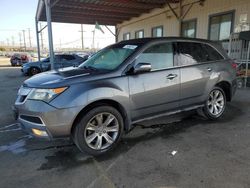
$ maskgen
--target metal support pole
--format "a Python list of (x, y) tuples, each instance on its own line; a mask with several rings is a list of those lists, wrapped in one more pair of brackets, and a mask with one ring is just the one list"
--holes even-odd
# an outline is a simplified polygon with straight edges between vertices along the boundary
[[(44, 39), (43, 39), (43, 30), (45, 27), (42, 28), (42, 26), (40, 22), (40, 30), (38, 31), (40, 34), (41, 35), (41, 51), (43, 51), (44, 48), (44, 43), (43, 42), (44, 42)], [(47, 27), (47, 24), (46, 27)], [(42, 28), (42, 29), (41, 28)]]
[(179, 20), (178, 18), (179, 24), (179, 34), (180, 38), (182, 34), (181, 28), (182, 24), (182, 19), (183, 21), (182, 17), (183, 15), (182, 4), (182, 0), (180, 0), (179, 3)]
[(246, 62), (246, 66), (245, 79), (245, 89), (247, 87), (247, 83), (248, 73), (248, 66), (250, 55), (250, 40), (248, 43), (248, 49)]
[(39, 21), (35, 20), (36, 32), (37, 46), (38, 60), (39, 61), (41, 61), (40, 48), (39, 36), (38, 27), (38, 22)]
[(53, 70), (55, 68), (54, 65), (54, 55), (53, 42), (52, 31), (51, 16), (51, 1), (49, 0), (44, 0), (46, 8), (46, 15), (47, 21), (48, 33), (49, 49), (50, 59), (51, 69)]

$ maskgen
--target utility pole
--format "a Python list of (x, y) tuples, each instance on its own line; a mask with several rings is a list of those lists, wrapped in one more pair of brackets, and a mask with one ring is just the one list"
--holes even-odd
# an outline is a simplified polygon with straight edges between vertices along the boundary
[(19, 32), (19, 36), (20, 48), (21, 50), (22, 44), (21, 32)]
[(61, 40), (60, 38), (59, 45), (60, 50), (62, 50), (62, 45)]
[(82, 46), (82, 50), (84, 50), (84, 45), (83, 32), (86, 32), (84, 31), (83, 30), (83, 24), (81, 24), (81, 31), (78, 32), (81, 32), (81, 38)]
[(8, 48), (10, 44), (9, 43), (9, 38), (6, 39), (7, 43)]
[(15, 41), (14, 36), (10, 37), (12, 38), (12, 47), (16, 46), (15, 45)]
[(91, 32), (93, 32), (92, 45), (93, 50), (95, 47), (95, 29)]
[(29, 40), (29, 47), (31, 48), (32, 47), (31, 42), (30, 27), (29, 29), (28, 27)]
[[(40, 32), (41, 36), (41, 49), (43, 52), (44, 47), (43, 38), (43, 31)], [(42, 26), (41, 22), (40, 25), (40, 31), (42, 27)]]
[(21, 30), (23, 31), (23, 35), (24, 45), (25, 52), (26, 50), (26, 43), (25, 34), (25, 30)]

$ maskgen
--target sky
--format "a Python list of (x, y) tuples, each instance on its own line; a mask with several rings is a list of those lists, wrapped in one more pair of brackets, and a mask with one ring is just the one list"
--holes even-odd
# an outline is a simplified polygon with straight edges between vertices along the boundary
[[(21, 36), (21, 42), (23, 46), (23, 30), (25, 30), (26, 45), (29, 46), (29, 39), (28, 29), (30, 29), (31, 38), (31, 42), (32, 46), (36, 46), (35, 23), (35, 18), (38, 0), (0, 0), (0, 45), (12, 45), (14, 42), (14, 45), (19, 46), (20, 44), (20, 34)], [(81, 33), (79, 32), (81, 28), (80, 24), (53, 23), (52, 26), (53, 34), (53, 38), (54, 48), (57, 49), (61, 47), (63, 48), (74, 47), (81, 47)], [(106, 46), (115, 42), (115, 37), (104, 27), (106, 26), (101, 26), (104, 31), (104, 35), (100, 30), (96, 30), (95, 39), (95, 47), (102, 48)], [(92, 45), (93, 32), (95, 25), (83, 25), (84, 35), (84, 47), (91, 47)], [(44, 46), (48, 47), (48, 36), (46, 28), (43, 33), (44, 42)], [(44, 26), (47, 24), (44, 22), (39, 22)], [(110, 26), (111, 30), (114, 32), (115, 28)]]

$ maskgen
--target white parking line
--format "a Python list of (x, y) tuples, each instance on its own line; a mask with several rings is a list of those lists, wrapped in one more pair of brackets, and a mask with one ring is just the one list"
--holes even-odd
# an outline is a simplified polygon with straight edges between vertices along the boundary
[(20, 126), (20, 124), (18, 123), (14, 123), (16, 124), (5, 125), (7, 126), (0, 127), (0, 131), (1, 130), (7, 129), (14, 126)]
[(116, 186), (114, 184), (108, 176), (107, 173), (119, 160), (123, 158), (123, 155), (120, 155), (114, 162), (109, 165), (107, 169), (103, 169), (99, 163), (94, 159), (93, 158), (94, 164), (99, 172), (100, 172), (99, 176), (94, 179), (87, 187), (88, 188), (93, 188), (97, 181), (98, 181), (102, 178), (104, 178), (105, 181), (108, 185), (108, 187), (112, 187), (112, 188)]
[(9, 132), (19, 131), (23, 129), (20, 128), (15, 128), (17, 129), (10, 129), (4, 130), (0, 130), (0, 133), (4, 133)]

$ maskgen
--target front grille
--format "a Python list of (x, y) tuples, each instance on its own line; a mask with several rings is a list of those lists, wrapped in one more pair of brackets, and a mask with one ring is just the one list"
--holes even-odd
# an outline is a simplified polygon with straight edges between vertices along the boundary
[(31, 116), (24, 115), (20, 115), (20, 118), (27, 121), (38, 124), (43, 124), (40, 118), (39, 117)]

